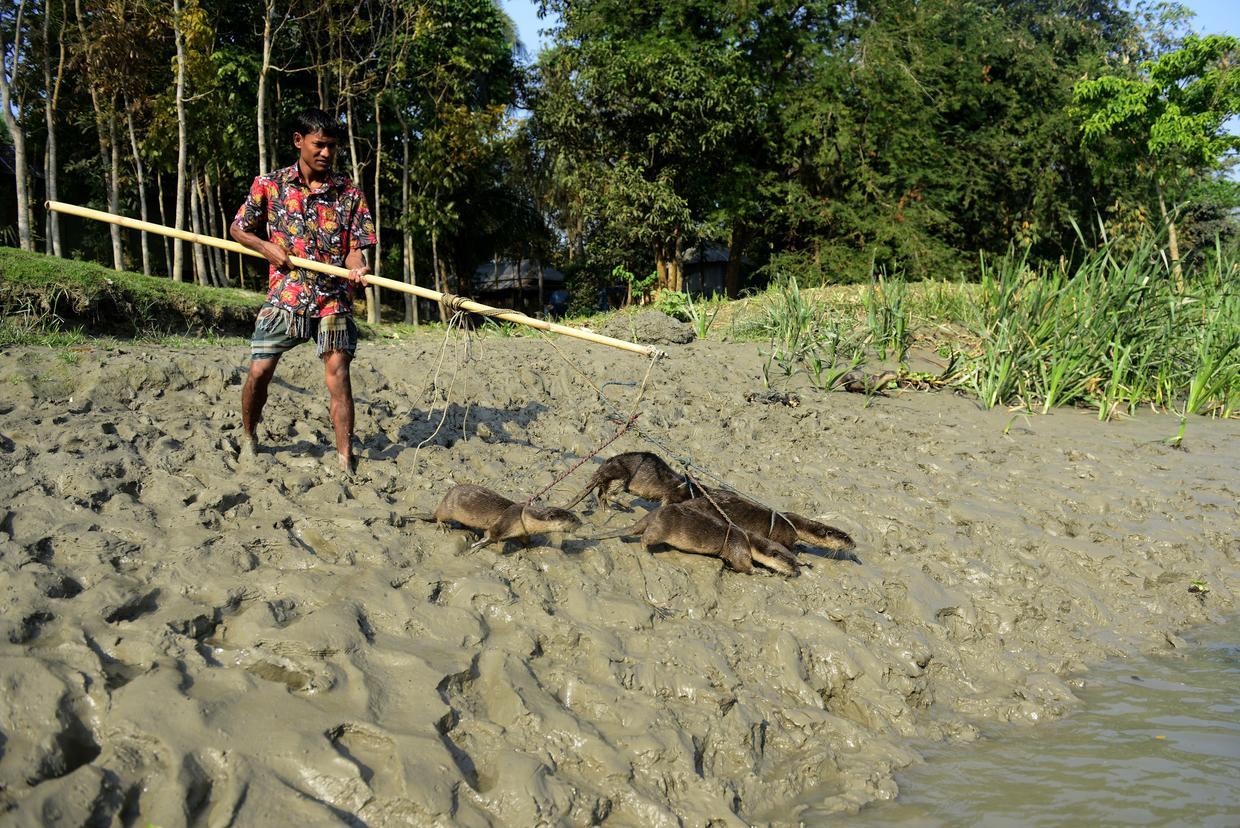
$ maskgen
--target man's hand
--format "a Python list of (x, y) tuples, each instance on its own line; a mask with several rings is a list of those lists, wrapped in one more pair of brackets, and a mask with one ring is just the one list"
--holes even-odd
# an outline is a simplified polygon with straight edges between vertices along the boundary
[(266, 259), (273, 265), (282, 271), (286, 273), (290, 272), (293, 268), (287, 251), (280, 246), (272, 242), (262, 242), (262, 251)]
[(367, 264), (362, 266), (351, 268), (345, 278), (351, 282), (359, 285), (364, 288), (370, 286), (366, 277), (371, 271)]

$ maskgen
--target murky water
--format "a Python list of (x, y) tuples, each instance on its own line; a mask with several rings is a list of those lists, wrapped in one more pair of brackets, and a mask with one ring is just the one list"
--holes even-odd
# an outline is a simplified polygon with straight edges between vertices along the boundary
[(1194, 645), (1179, 654), (1130, 659), (1104, 665), (1087, 674), (1088, 687), (1078, 692), (1086, 706), (1070, 718), (1043, 726), (997, 730), (973, 745), (937, 746), (926, 752), (926, 762), (897, 777), (901, 793), (897, 801), (871, 806), (853, 818), (829, 820), (853, 828), (865, 826), (1056, 826), (1240, 826), (1240, 623), (1202, 633)]

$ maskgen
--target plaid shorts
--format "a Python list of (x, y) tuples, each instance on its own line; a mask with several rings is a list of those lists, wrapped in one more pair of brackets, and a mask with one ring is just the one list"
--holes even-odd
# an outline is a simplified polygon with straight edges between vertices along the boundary
[(344, 351), (351, 355), (356, 351), (358, 336), (356, 325), (350, 314), (340, 314), (323, 317), (309, 317), (294, 314), (264, 303), (258, 315), (251, 343), (251, 357), (256, 360), (277, 358), (303, 341), (315, 340), (317, 353), (320, 358), (331, 351)]

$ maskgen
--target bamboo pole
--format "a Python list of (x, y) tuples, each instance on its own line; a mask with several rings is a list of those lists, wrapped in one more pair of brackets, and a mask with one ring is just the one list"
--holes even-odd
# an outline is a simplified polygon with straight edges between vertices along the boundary
[[(218, 248), (232, 252), (266, 260), (263, 255), (236, 242), (172, 228), (127, 217), (57, 201), (48, 201), (45, 206), (48, 210), (104, 222)], [(665, 355), (658, 349), (530, 317), (518, 312), (501, 310), (463, 298), (458, 305), (465, 310), (550, 332), (572, 337), (651, 357)], [(372, 284), (439, 302), (444, 301), (444, 294), (427, 288), (377, 276), (368, 276), (367, 281)], [(290, 255), (289, 260), (295, 267), (341, 277), (348, 276), (349, 269)]]

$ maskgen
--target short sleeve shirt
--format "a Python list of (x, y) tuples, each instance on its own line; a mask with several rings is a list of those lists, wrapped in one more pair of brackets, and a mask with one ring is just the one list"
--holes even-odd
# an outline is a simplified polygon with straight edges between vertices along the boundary
[[(302, 177), (298, 165), (294, 165), (255, 178), (245, 202), (237, 212), (234, 223), (247, 232), (258, 233), (265, 227), (268, 240), (278, 245), (292, 255), (344, 267), (345, 257), (352, 251), (373, 246), (376, 242), (374, 223), (363, 192), (342, 174), (332, 173), (320, 188), (313, 191)], [(270, 264), (268, 303), (283, 310), (312, 317), (351, 313), (353, 304), (353, 285), (342, 278), (299, 269), (287, 273)]]

